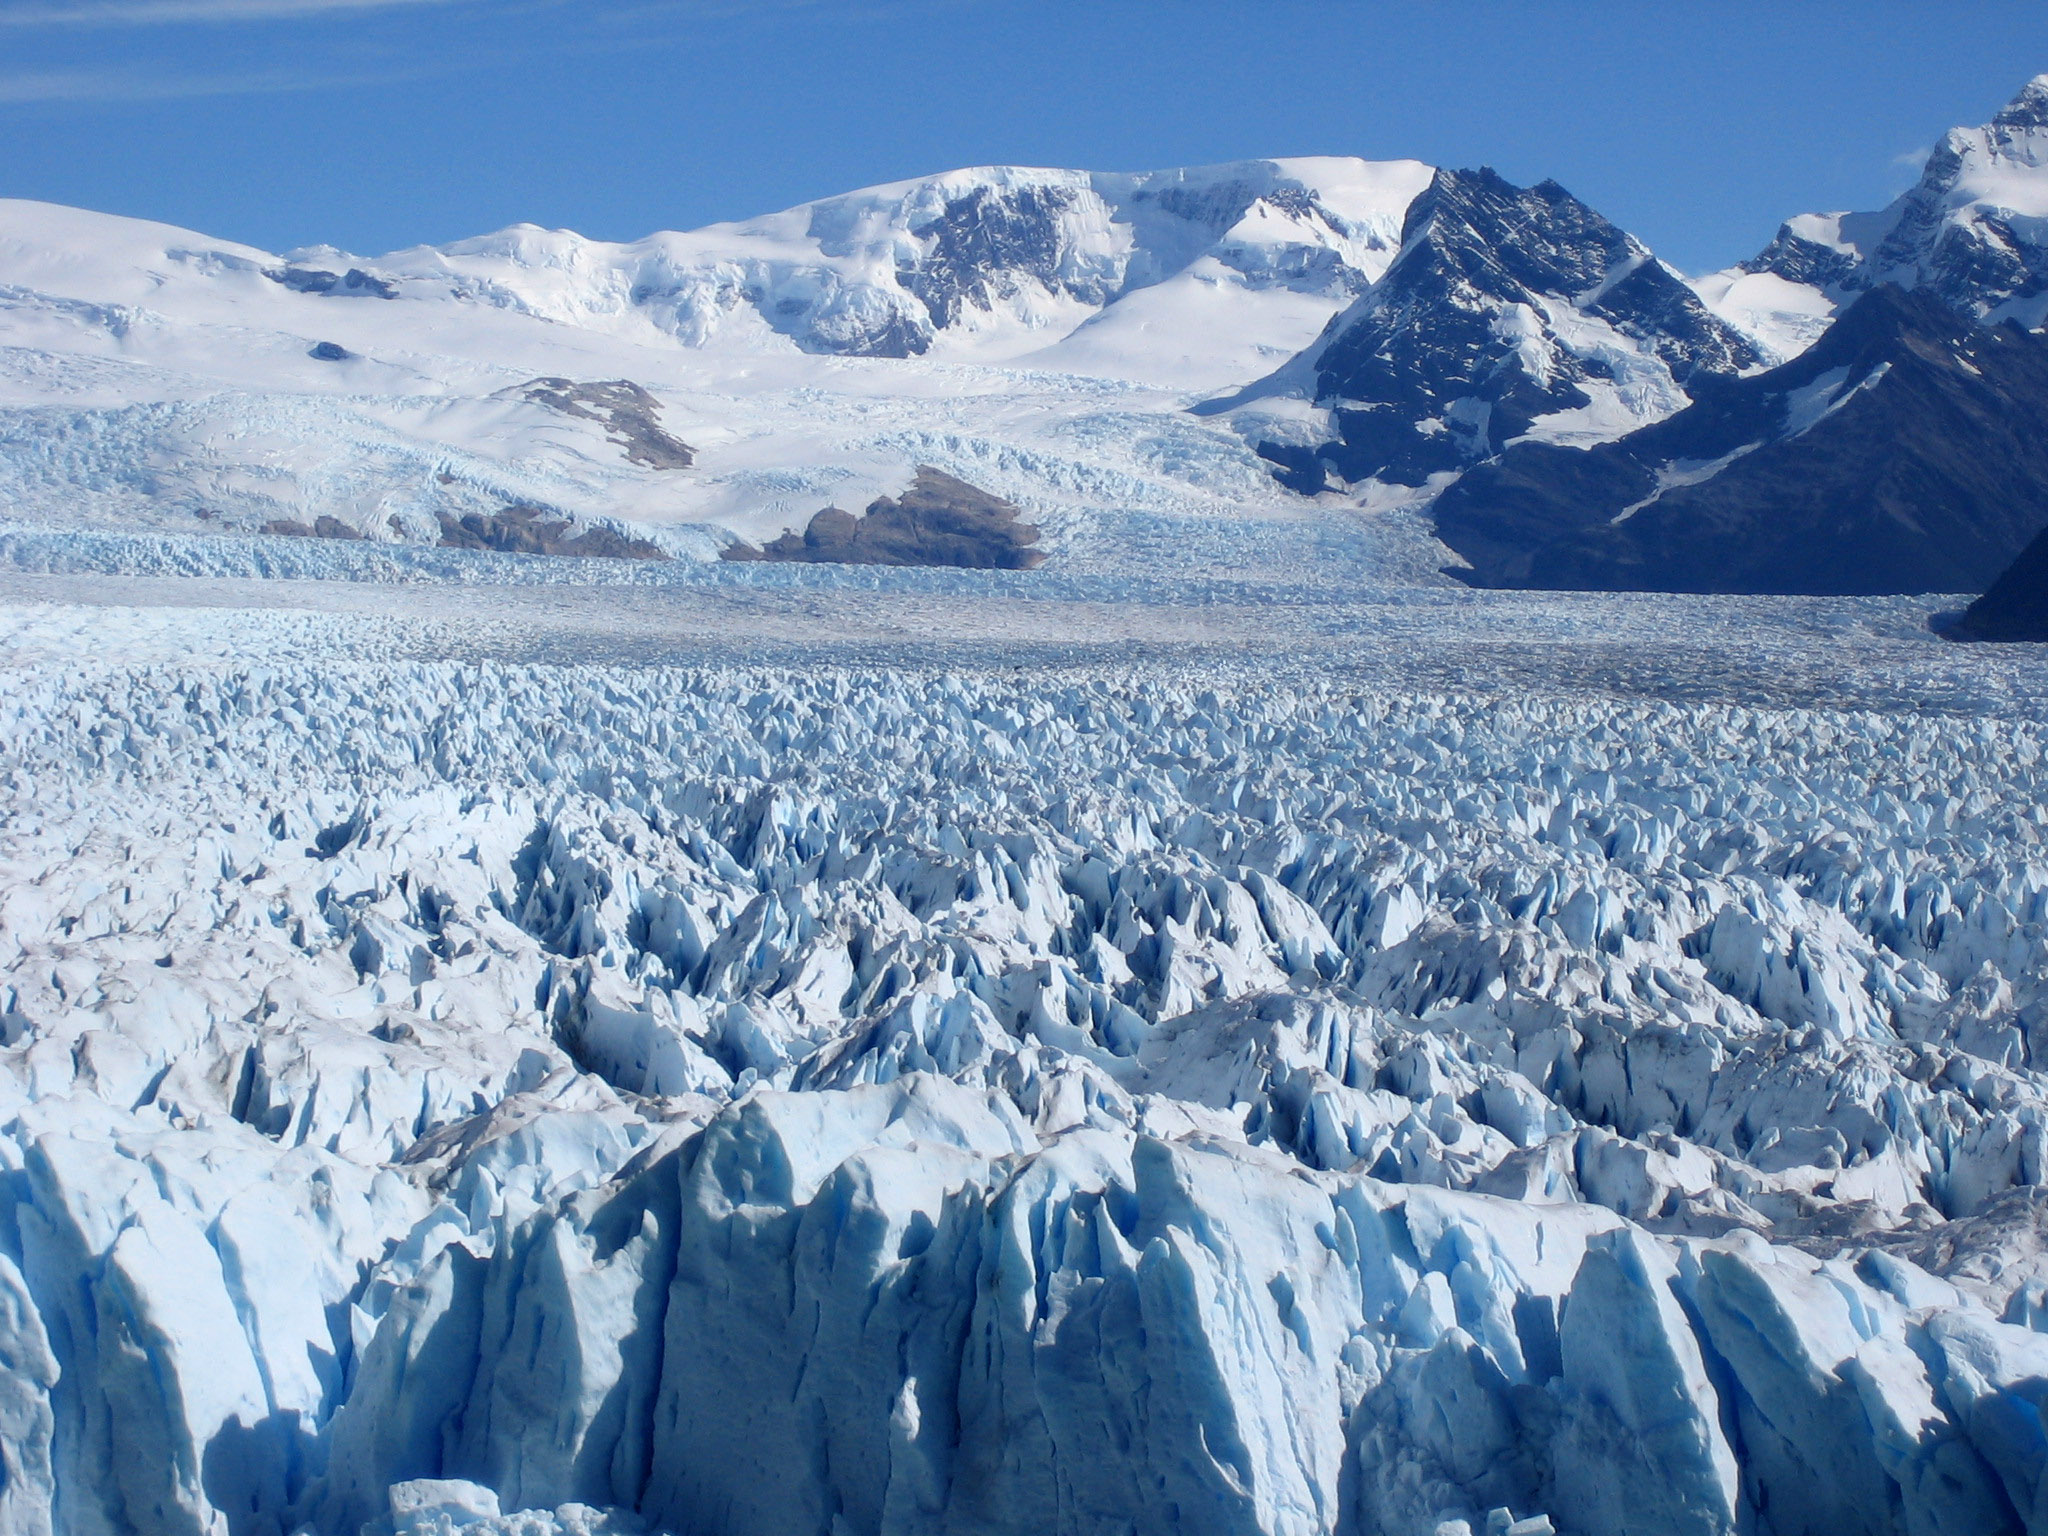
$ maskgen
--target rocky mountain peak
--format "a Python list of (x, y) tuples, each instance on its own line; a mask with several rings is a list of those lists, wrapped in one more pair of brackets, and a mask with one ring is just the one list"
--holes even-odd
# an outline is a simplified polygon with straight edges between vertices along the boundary
[[(1987, 125), (1951, 129), (1932, 150), (1915, 185), (1882, 211), (1806, 215), (1792, 219), (1759, 256), (1701, 284), (1725, 295), (1716, 308), (1761, 334), (1797, 334), (1810, 343), (1815, 327), (1800, 321), (1823, 315), (1883, 283), (1926, 289), (1967, 319), (2015, 320), (2038, 326), (2048, 315), (2048, 75), (2037, 76)], [(1797, 297), (1766, 293), (1763, 311), (1741, 315), (1742, 275), (1776, 277), (1802, 291)]]
[(2028, 130), (2048, 129), (2048, 72), (2032, 78), (2014, 98), (1992, 121), (1992, 126), (1998, 128)]
[(1285, 485), (1313, 494), (1338, 482), (1425, 486), (1433, 476), (1456, 473), (1524, 437), (1598, 441), (1684, 407), (1689, 382), (1700, 373), (1736, 373), (1762, 360), (1750, 341), (1711, 314), (1685, 284), (1640, 242), (1552, 180), (1523, 188), (1485, 168), (1439, 171), (1407, 210), (1401, 251), (1378, 284), (1334, 322), (1309, 354), (1221, 408), (1304, 388), (1332, 414), (1338, 438), (1318, 445), (1262, 443)]

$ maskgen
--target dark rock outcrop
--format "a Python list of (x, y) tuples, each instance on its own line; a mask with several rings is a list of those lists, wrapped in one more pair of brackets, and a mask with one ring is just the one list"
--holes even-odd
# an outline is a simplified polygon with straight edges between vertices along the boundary
[(2013, 326), (1974, 327), (1933, 294), (1885, 286), (1859, 299), (1809, 351), (1786, 365), (1746, 379), (1717, 381), (1685, 412), (1588, 450), (1522, 443), (1471, 472), (1437, 499), (1437, 534), (1474, 567), (1460, 576), (1480, 586), (1744, 593), (1875, 594), (1982, 590), (2048, 521), (2048, 338)]
[(1043, 553), (1034, 547), (1038, 528), (1022, 522), (1018, 507), (927, 465), (899, 498), (876, 498), (861, 517), (832, 506), (817, 512), (803, 533), (787, 533), (760, 549), (743, 543), (727, 547), (722, 557), (729, 560), (957, 567), (988, 569), (1031, 569), (1043, 562)]
[(1061, 222), (1079, 200), (1076, 190), (1062, 187), (1020, 187), (1001, 194), (988, 187), (978, 187), (961, 197), (948, 201), (938, 217), (912, 229), (912, 234), (929, 243), (923, 255), (900, 268), (899, 280), (921, 301), (936, 328), (950, 327), (968, 307), (988, 308), (994, 299), (1009, 295), (1024, 277), (1097, 306), (1109, 300), (1111, 289), (1098, 274), (1065, 271)]
[(1979, 597), (1947, 632), (1952, 639), (1998, 642), (2048, 642), (2048, 529), (2034, 539), (2007, 570)]
[(1211, 412), (1251, 402), (1305, 364), (1314, 373), (1313, 399), (1332, 410), (1339, 437), (1320, 446), (1261, 444), (1283, 484), (1309, 495), (1340, 481), (1375, 479), (1412, 486), (1486, 458), (1529, 430), (1536, 418), (1589, 405), (1588, 383), (1613, 379), (1617, 346), (1664, 366), (1682, 389), (1701, 376), (1735, 374), (1762, 361), (1753, 343), (1709, 312), (1694, 293), (1639, 242), (1553, 182), (1519, 189), (1489, 169), (1440, 172), (1406, 213), (1401, 254), (1371, 291), (1334, 320), (1311, 350), (1272, 379), (1205, 407)]
[(516, 505), (494, 514), (469, 513), (457, 517), (444, 513), (437, 514), (441, 530), (440, 547), (570, 557), (666, 561), (669, 557), (654, 544), (601, 526), (578, 530), (567, 520), (536, 507)]
[(296, 292), (326, 296), (363, 296), (389, 300), (398, 298), (396, 283), (359, 268), (350, 268), (344, 273), (306, 267), (286, 267), (268, 270), (263, 274), (272, 281)]
[[(362, 541), (367, 536), (351, 525), (329, 515), (320, 515), (310, 524), (298, 520), (278, 519), (264, 523), (262, 530), (265, 534), (293, 537), (315, 537), (325, 539), (348, 541)], [(204, 518), (212, 514), (201, 513)]]
[(657, 418), (661, 403), (643, 387), (626, 380), (584, 383), (553, 377), (536, 379), (521, 388), (522, 397), (574, 417), (596, 421), (605, 427), (612, 443), (622, 448), (628, 461), (661, 470), (690, 468), (694, 461), (694, 450), (662, 429)]
[(308, 350), (308, 356), (316, 360), (335, 362), (348, 360), (355, 355), (337, 343), (329, 341), (320, 341)]

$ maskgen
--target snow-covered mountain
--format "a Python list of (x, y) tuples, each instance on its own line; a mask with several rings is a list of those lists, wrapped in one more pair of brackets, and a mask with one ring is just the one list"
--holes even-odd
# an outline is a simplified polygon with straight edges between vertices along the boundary
[[(969, 171), (852, 194), (754, 221), (614, 246), (535, 228), (372, 258), (317, 248), (278, 256), (177, 229), (37, 204), (0, 202), (0, 516), (18, 525), (144, 529), (176, 536), (303, 529), (378, 542), (435, 543), (464, 520), (537, 519), (701, 559), (735, 535), (764, 545), (832, 504), (856, 509), (902, 491), (926, 464), (1021, 505), (1062, 540), (1069, 526), (1135, 516), (1285, 514), (1255, 456), (1227, 426), (1184, 416), (1187, 399), (1270, 371), (1384, 271), (1426, 166), (1330, 159), (1270, 162), (1132, 176), (1007, 169)], [(566, 406), (564, 390), (635, 392), (634, 426), (606, 409)], [(689, 451), (646, 455), (649, 430)]]
[(1758, 260), (1689, 285), (1631, 236), (1553, 183), (1515, 188), (1493, 173), (1333, 158), (1256, 161), (1136, 175), (993, 166), (871, 188), (750, 220), (614, 244), (532, 227), (371, 257), (325, 248), (270, 254), (186, 231), (36, 204), (0, 202), (0, 523), (175, 537), (306, 535), (374, 544), (552, 550), (702, 561), (736, 545), (781, 550), (822, 512), (894, 504), (926, 469), (1016, 509), (1046, 569), (1128, 565), (1163, 521), (1197, 532), (1162, 545), (1172, 559), (1224, 523), (1272, 529), (1296, 569), (1316, 563), (1300, 493), (1332, 492), (1395, 527), (1409, 568), (1433, 563), (1417, 509), (1467, 468), (1519, 443), (1598, 445), (1685, 409), (1705, 381), (1755, 372), (1808, 346), (1841, 306), (1883, 281), (1924, 288), (1972, 320), (2038, 322), (2048, 309), (2048, 76), (1984, 127), (1952, 132), (1915, 189), (1883, 214), (1797, 218)]
[[(332, 292), (448, 293), (584, 327), (650, 328), (696, 347), (724, 343), (750, 348), (780, 336), (806, 352), (851, 356), (1007, 360), (1047, 350), (1086, 325), (1096, 328), (1073, 353), (1095, 359), (1117, 377), (1173, 372), (1147, 380), (1189, 387), (1180, 342), (1154, 331), (1218, 330), (1202, 344), (1219, 360), (1230, 348), (1275, 349), (1305, 317), (1357, 296), (1393, 259), (1406, 206), (1428, 181), (1429, 169), (1414, 162), (1371, 163), (1336, 158), (1255, 162), (1136, 175), (992, 167), (873, 188), (756, 219), (617, 245), (527, 226), (452, 245), (399, 252), (370, 264), (382, 286)], [(305, 265), (323, 273), (357, 264), (341, 252), (300, 252)], [(1132, 316), (1118, 308), (1144, 294)]]
[(1455, 473), (1518, 440), (1597, 442), (1679, 410), (1696, 375), (1731, 375), (1759, 364), (1763, 355), (1745, 334), (1711, 314), (1680, 277), (1629, 235), (1552, 182), (1519, 189), (1489, 170), (1440, 171), (1408, 211), (1400, 253), (1379, 283), (1333, 321), (1315, 344), (1271, 378), (1212, 404), (1236, 412), (1282, 470), (1284, 481), (1303, 492), (1373, 482), (1416, 487)]
[(1953, 128), (1933, 151), (1916, 186), (1880, 212), (1810, 214), (1791, 219), (1759, 257), (1699, 281), (1699, 290), (1719, 315), (1755, 333), (1781, 357), (1790, 357), (1812, 342), (1840, 307), (1881, 283), (1925, 289), (1968, 318), (1994, 324), (2010, 318), (2032, 328), (2048, 320), (2048, 73), (2035, 78), (1986, 126)]
[[(2048, 463), (2039, 452), (2048, 397), (2048, 348), (2035, 329), (2048, 315), (2048, 76), (2041, 76), (1985, 127), (1952, 130), (1929, 159), (1918, 185), (1881, 214), (1806, 216), (1789, 222), (1760, 258), (1694, 285), (1728, 323), (1748, 328), (1764, 353), (1787, 361), (1760, 376), (1712, 383), (1689, 409), (1577, 453), (1530, 434), (1441, 494), (1432, 508), (1436, 532), (1471, 564), (1470, 579), (1490, 584), (1780, 592), (1980, 591), (2048, 524)], [(1373, 295), (1392, 286), (1401, 260)]]

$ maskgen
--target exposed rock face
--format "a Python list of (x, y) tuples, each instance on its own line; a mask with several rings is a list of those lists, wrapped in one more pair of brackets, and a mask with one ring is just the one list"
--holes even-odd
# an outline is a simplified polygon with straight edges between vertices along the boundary
[(1975, 328), (1931, 293), (1885, 286), (1858, 300), (1814, 347), (1792, 362), (1749, 379), (1720, 382), (1689, 410), (1613, 442), (1584, 450), (1532, 443), (1518, 445), (1447, 490), (1436, 503), (1437, 534), (1470, 563), (1475, 585), (1586, 589), (1835, 594), (1980, 591), (2048, 524), (2048, 338), (2010, 326)]
[(341, 273), (323, 269), (300, 267), (267, 270), (264, 275), (292, 291), (327, 296), (364, 296), (390, 300), (398, 297), (397, 285), (390, 280), (353, 266)]
[(355, 355), (337, 343), (329, 341), (320, 341), (308, 350), (308, 356), (321, 361), (346, 361)]
[(587, 384), (550, 376), (531, 381), (521, 391), (524, 398), (576, 417), (596, 421), (605, 426), (612, 441), (622, 448), (628, 461), (656, 469), (685, 469), (694, 463), (694, 450), (662, 429), (659, 422), (660, 401), (644, 388), (625, 379)]
[[(1099, 307), (1114, 295), (1117, 274), (1105, 267), (1074, 261), (1063, 237), (1063, 221), (1080, 203), (1080, 191), (1066, 186), (1021, 187), (1002, 192), (984, 185), (946, 203), (940, 216), (911, 230), (926, 246), (921, 254), (903, 264), (898, 278), (921, 302), (938, 330), (954, 325), (967, 307), (991, 309), (998, 300), (1013, 297), (1025, 279)], [(929, 336), (919, 335), (915, 351), (929, 346)]]
[(458, 517), (440, 513), (441, 547), (558, 556), (647, 560), (665, 560), (669, 557), (652, 542), (600, 526), (578, 530), (569, 521), (532, 506), (514, 506), (490, 515), (471, 513)]
[(1038, 528), (1022, 522), (1018, 507), (929, 466), (922, 466), (910, 488), (897, 498), (878, 497), (861, 517), (831, 506), (818, 512), (803, 533), (788, 532), (761, 549), (743, 543), (728, 547), (722, 554), (727, 560), (967, 567), (989, 569), (1031, 569), (1043, 562), (1043, 553), (1034, 547)]
[(310, 524), (298, 520), (278, 519), (265, 523), (262, 530), (265, 534), (296, 537), (312, 537), (350, 541), (361, 541), (367, 536), (346, 522), (329, 515), (320, 515)]
[[(447, 548), (572, 557), (650, 560), (666, 560), (670, 557), (650, 541), (601, 526), (580, 528), (565, 518), (541, 508), (516, 504), (496, 513), (437, 514), (441, 535), (438, 545)], [(337, 517), (322, 514), (312, 522), (278, 519), (264, 523), (262, 531), (268, 535), (352, 541), (365, 541), (370, 535)], [(404, 526), (395, 517), (389, 520), (393, 533), (404, 539)]]
[(1950, 634), (1954, 638), (1966, 640), (2048, 642), (2048, 529), (2044, 529), (1984, 594), (1971, 604)]
[(1441, 172), (1407, 211), (1402, 252), (1372, 290), (1333, 322), (1315, 348), (1266, 383), (1218, 404), (1225, 407), (1305, 385), (1292, 376), (1307, 372), (1313, 401), (1333, 411), (1339, 438), (1317, 446), (1264, 444), (1260, 451), (1282, 467), (1282, 483), (1313, 494), (1335, 479), (1421, 485), (1433, 474), (1463, 469), (1523, 435), (1611, 435), (1684, 406), (1689, 385), (1700, 375), (1733, 374), (1762, 360), (1753, 343), (1711, 314), (1687, 286), (1635, 239), (1551, 181), (1525, 190), (1485, 169)]

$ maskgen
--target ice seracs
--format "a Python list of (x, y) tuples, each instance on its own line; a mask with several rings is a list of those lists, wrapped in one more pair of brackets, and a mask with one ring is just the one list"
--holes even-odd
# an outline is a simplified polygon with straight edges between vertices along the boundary
[(0, 1445), (10, 1530), (100, 1532), (897, 1532), (1247, 1531), (1989, 1531), (2034, 1529), (2035, 1451), (2009, 1431), (2048, 1368), (2037, 1213), (2048, 887), (2033, 724), (1528, 694), (1480, 699), (1366, 691), (1231, 669), (629, 669), (364, 659), (349, 640), (287, 650), (281, 620), (216, 651), (206, 614), (171, 621), (210, 662), (55, 655), (10, 674), (0, 1124)]

